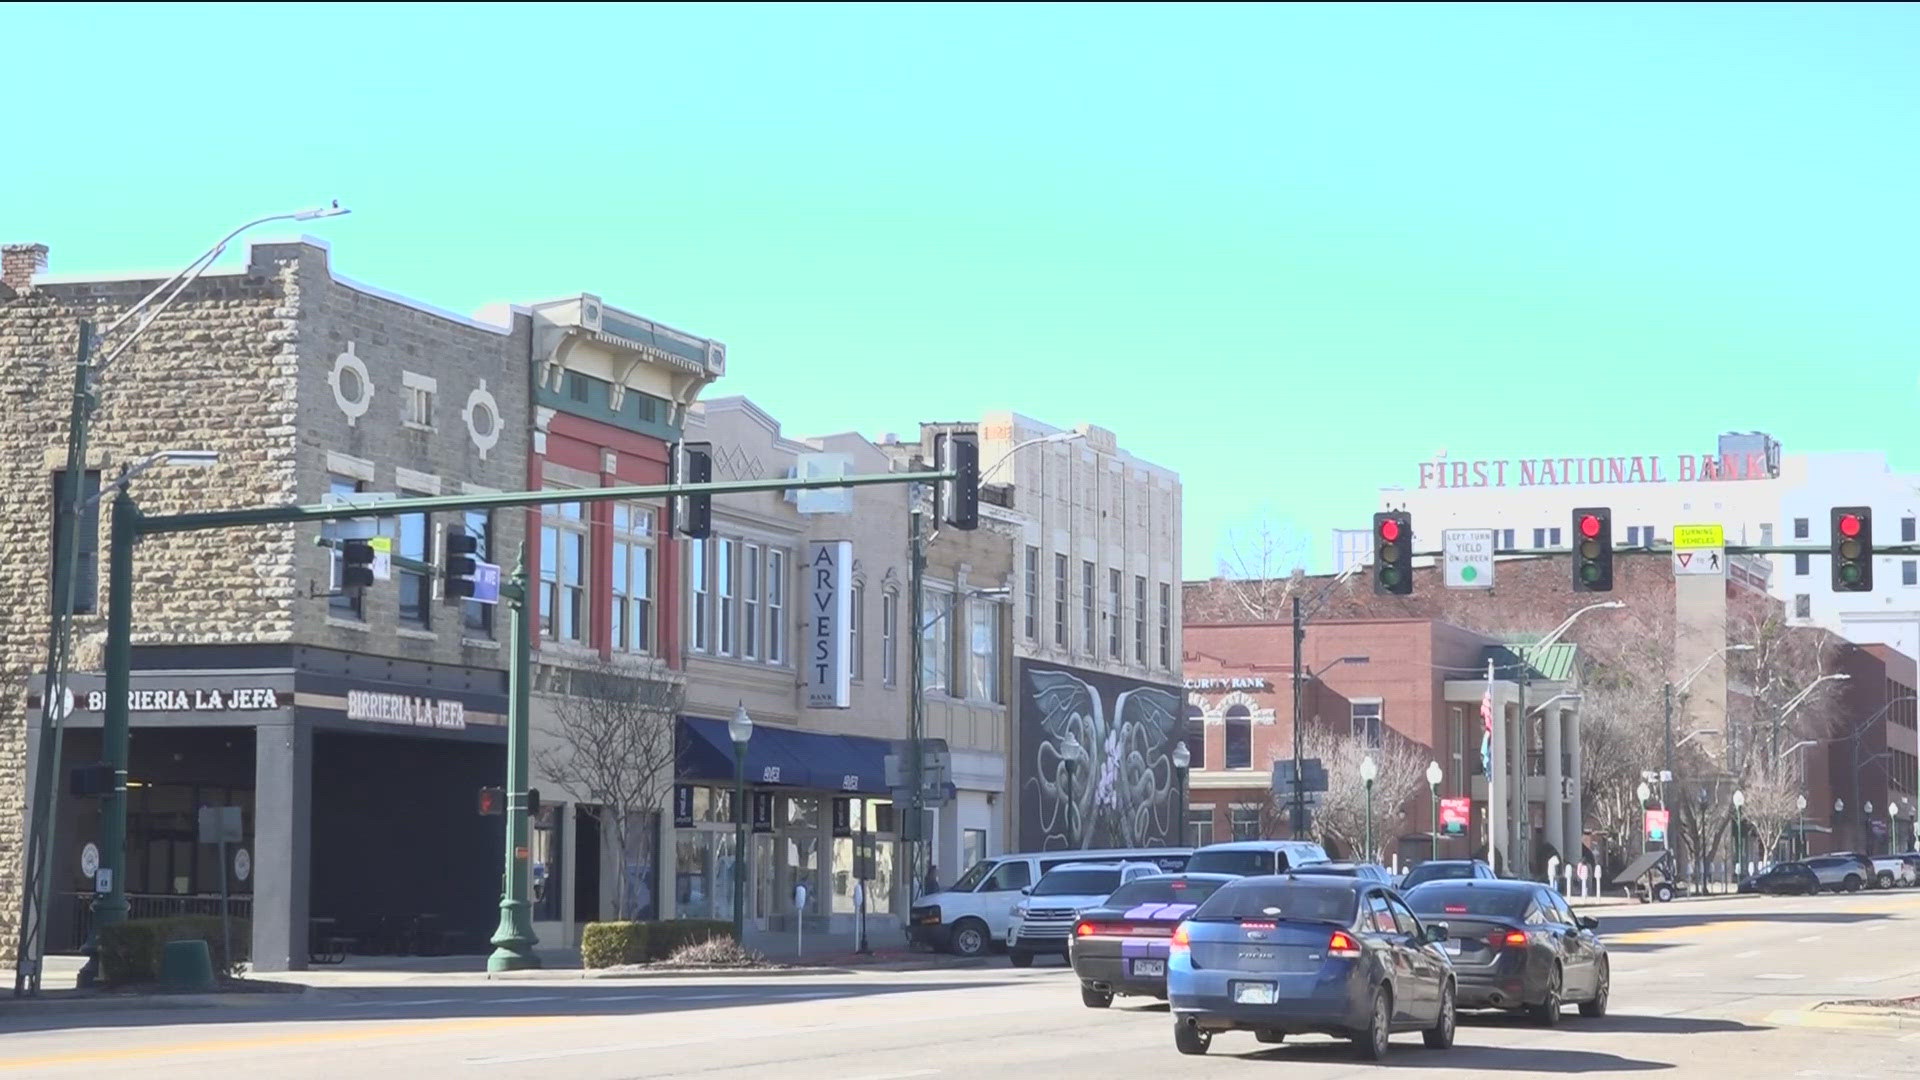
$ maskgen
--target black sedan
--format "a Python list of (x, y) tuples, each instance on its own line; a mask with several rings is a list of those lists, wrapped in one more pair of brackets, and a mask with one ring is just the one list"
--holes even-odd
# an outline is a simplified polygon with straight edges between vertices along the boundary
[(1738, 886), (1738, 892), (1752, 894), (1811, 894), (1819, 891), (1820, 885), (1818, 877), (1812, 868), (1803, 862), (1787, 862), (1775, 864), (1764, 871), (1744, 879)]
[(1069, 961), (1080, 982), (1083, 1004), (1091, 1008), (1107, 1008), (1116, 995), (1166, 998), (1166, 966), (1170, 941), (1176, 926), (1221, 886), (1238, 878), (1220, 874), (1175, 874), (1141, 877), (1118, 888), (1100, 906), (1080, 912), (1069, 947)]
[(1422, 919), (1445, 920), (1451, 932), (1445, 946), (1458, 977), (1458, 1008), (1524, 1010), (1542, 1025), (1557, 1025), (1566, 1003), (1577, 1003), (1583, 1016), (1605, 1016), (1610, 992), (1610, 965), (1605, 947), (1597, 935), (1597, 920), (1576, 916), (1558, 892), (1537, 883), (1514, 880), (1446, 880), (1424, 884), (1405, 894), (1409, 904)]
[(1322, 862), (1303, 865), (1297, 869), (1297, 873), (1321, 876), (1333, 876), (1363, 879), (1377, 884), (1392, 886), (1392, 876), (1386, 868), (1374, 863), (1350, 862)]

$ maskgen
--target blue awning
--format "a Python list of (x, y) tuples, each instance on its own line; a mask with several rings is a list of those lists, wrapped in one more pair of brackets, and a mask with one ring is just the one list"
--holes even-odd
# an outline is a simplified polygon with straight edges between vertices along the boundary
[[(886, 795), (885, 760), (892, 744), (879, 739), (808, 732), (756, 723), (746, 748), (746, 781), (757, 786), (773, 785), (867, 795)], [(681, 781), (731, 782), (734, 778), (734, 749), (726, 721), (694, 717), (681, 717), (677, 777)]]

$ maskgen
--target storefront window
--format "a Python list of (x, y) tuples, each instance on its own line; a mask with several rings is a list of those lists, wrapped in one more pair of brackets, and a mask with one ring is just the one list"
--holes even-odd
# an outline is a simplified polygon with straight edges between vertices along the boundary
[(562, 896), (566, 870), (564, 862), (565, 840), (561, 827), (566, 815), (561, 812), (564, 808), (563, 804), (545, 803), (533, 821), (530, 837), (532, 884), (532, 918), (536, 921), (559, 921), (562, 917)]

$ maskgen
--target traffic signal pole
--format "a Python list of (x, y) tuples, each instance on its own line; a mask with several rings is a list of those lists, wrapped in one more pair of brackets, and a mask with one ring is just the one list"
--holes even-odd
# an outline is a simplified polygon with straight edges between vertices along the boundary
[(531, 613), (527, 563), (524, 542), (512, 580), (501, 587), (501, 598), (510, 603), (511, 666), (509, 676), (509, 698), (505, 850), (505, 874), (499, 924), (491, 941), (496, 950), (488, 957), (488, 972), (536, 969), (542, 965), (534, 949), (538, 942), (530, 920), (529, 838), (530, 734)]
[[(294, 505), (149, 516), (141, 513), (124, 485), (114, 499), (109, 540), (109, 605), (107, 627), (103, 745), (106, 762), (114, 771), (113, 790), (103, 798), (101, 867), (108, 886), (95, 895), (95, 929), (126, 920), (125, 874), (126, 802), (130, 729), (129, 695), (132, 658), (134, 559), (137, 544), (143, 537), (252, 526), (296, 524), (475, 509), (543, 506), (556, 503), (667, 499), (672, 497), (935, 482), (957, 478), (951, 470), (866, 475), (471, 494), (394, 500), (376, 505)], [(488, 963), (524, 963), (534, 939), (526, 919), (527, 758), (531, 623), (523, 557), (516, 579), (520, 598), (515, 608), (509, 744), (511, 748), (507, 870), (502, 902), (502, 925), (493, 942), (501, 948)]]

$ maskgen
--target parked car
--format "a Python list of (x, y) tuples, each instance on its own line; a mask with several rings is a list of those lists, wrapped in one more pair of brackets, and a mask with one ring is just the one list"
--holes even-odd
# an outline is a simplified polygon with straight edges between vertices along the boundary
[(1855, 892), (1874, 883), (1878, 878), (1870, 859), (1854, 853), (1837, 853), (1812, 857), (1803, 861), (1817, 876), (1822, 890), (1837, 892)]
[(1446, 923), (1423, 923), (1394, 890), (1366, 879), (1296, 874), (1250, 877), (1224, 884), (1176, 929), (1169, 951), (1168, 988), (1176, 1048), (1183, 1054), (1204, 1054), (1218, 1032), (1246, 1029), (1264, 1043), (1280, 1043), (1289, 1034), (1324, 1033), (1352, 1040), (1362, 1058), (1376, 1061), (1385, 1055), (1391, 1033), (1420, 1031), (1429, 1048), (1451, 1047), (1455, 1032), (1455, 975), (1441, 944), (1449, 936)]
[(1818, 892), (1821, 886), (1818, 878), (1814, 871), (1802, 861), (1776, 863), (1763, 872), (1750, 876), (1739, 883), (1738, 891), (1742, 893), (1765, 894), (1810, 894)]
[(1604, 1017), (1610, 996), (1610, 962), (1595, 919), (1577, 916), (1554, 889), (1537, 883), (1514, 880), (1433, 881), (1407, 892), (1406, 899), (1418, 917), (1445, 920), (1450, 932), (1445, 947), (1456, 971), (1458, 1008), (1526, 1011), (1538, 1024), (1556, 1026), (1567, 1003), (1577, 1003), (1583, 1016)]
[(1163, 873), (1184, 869), (1191, 848), (1151, 848), (1013, 853), (982, 859), (950, 886), (922, 896), (911, 905), (906, 932), (910, 943), (967, 957), (979, 956), (1006, 940), (1014, 906), (1021, 901), (1023, 893), (1050, 870), (1070, 863), (1088, 861), (1141, 861), (1154, 863)]
[(1080, 913), (1069, 948), (1069, 961), (1080, 983), (1083, 1004), (1091, 1008), (1107, 1008), (1116, 995), (1166, 998), (1166, 965), (1170, 942), (1177, 925), (1220, 887), (1236, 878), (1224, 875), (1181, 874), (1144, 876), (1123, 885), (1102, 903)]
[(1206, 846), (1194, 851), (1184, 870), (1195, 873), (1214, 873), (1238, 876), (1252, 876), (1281, 874), (1310, 863), (1327, 862), (1327, 853), (1319, 844), (1301, 841), (1279, 841), (1255, 840), (1225, 842)]
[(1144, 862), (1075, 862), (1050, 869), (1012, 908), (1006, 942), (1008, 957), (1014, 967), (1029, 967), (1035, 955), (1043, 953), (1068, 957), (1069, 943), (1081, 911), (1098, 906), (1125, 883), (1161, 873), (1160, 867)]
[(1399, 883), (1399, 888), (1404, 892), (1429, 881), (1438, 880), (1469, 879), (1498, 880), (1496, 873), (1487, 862), (1480, 860), (1430, 860), (1414, 867), (1405, 874)]
[(1876, 877), (1876, 887), (1883, 889), (1913, 886), (1920, 877), (1920, 858), (1911, 858), (1895, 854), (1871, 858)]

